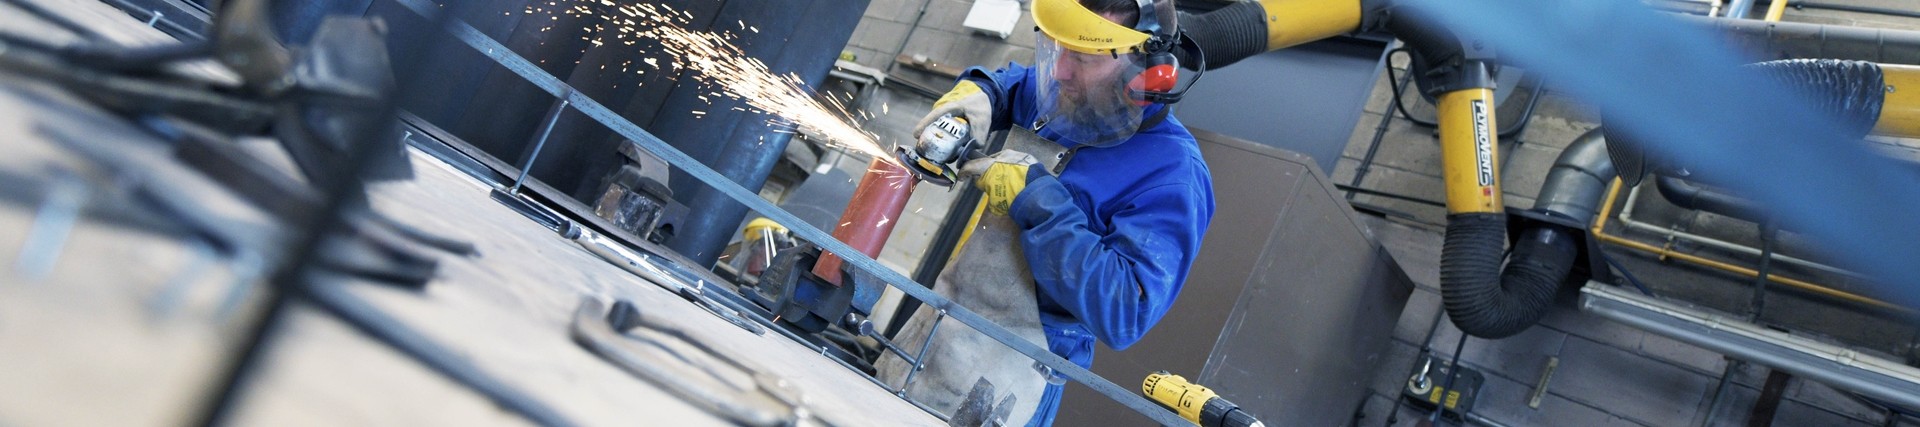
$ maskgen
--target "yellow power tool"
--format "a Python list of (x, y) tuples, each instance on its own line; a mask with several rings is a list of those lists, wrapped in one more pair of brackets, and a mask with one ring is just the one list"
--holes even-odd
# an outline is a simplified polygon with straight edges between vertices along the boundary
[(1153, 401), (1174, 411), (1187, 420), (1204, 427), (1265, 427), (1251, 414), (1242, 410), (1236, 405), (1219, 396), (1208, 388), (1189, 382), (1183, 377), (1163, 371), (1158, 371), (1146, 377), (1142, 385), (1143, 393)]

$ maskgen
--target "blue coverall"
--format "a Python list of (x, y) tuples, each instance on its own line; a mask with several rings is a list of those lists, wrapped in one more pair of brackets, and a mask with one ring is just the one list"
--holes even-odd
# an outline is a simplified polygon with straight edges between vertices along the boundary
[[(1091, 368), (1095, 339), (1119, 351), (1138, 341), (1171, 307), (1197, 254), (1214, 209), (1210, 175), (1194, 137), (1169, 113), (1164, 120), (1140, 131), (1121, 144), (1108, 147), (1084, 147), (1042, 127), (1037, 134), (1073, 150), (1057, 177), (1038, 167), (1029, 170), (1028, 184), (1012, 203), (1008, 214), (1022, 230), (1020, 241), (1036, 282), (1042, 324), (1050, 351), (1083, 367)], [(993, 72), (975, 66), (961, 77), (978, 83), (994, 103), (994, 126), (1002, 129), (1015, 125), (1031, 128), (1036, 118), (1035, 77), (1029, 67), (1013, 63)], [(1059, 406), (1063, 385), (1049, 385), (1029, 426), (1051, 426)], [(1149, 105), (1142, 115), (1150, 117), (1165, 105)]]

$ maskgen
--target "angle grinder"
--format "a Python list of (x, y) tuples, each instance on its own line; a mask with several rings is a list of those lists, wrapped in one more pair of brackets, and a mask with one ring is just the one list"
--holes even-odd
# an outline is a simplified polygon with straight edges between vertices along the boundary
[(979, 147), (970, 132), (967, 119), (946, 113), (921, 130), (915, 145), (911, 148), (903, 146), (896, 147), (896, 156), (900, 163), (924, 181), (943, 186), (950, 186), (959, 179), (955, 171), (960, 163), (970, 158)]

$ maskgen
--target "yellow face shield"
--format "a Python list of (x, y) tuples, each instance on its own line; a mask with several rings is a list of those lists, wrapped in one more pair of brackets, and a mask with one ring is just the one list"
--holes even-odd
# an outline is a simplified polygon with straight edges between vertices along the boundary
[(1032, 11), (1036, 25), (1063, 48), (1081, 53), (1101, 55), (1132, 53), (1140, 45), (1149, 39), (1150, 35), (1111, 21), (1083, 7), (1075, 0), (1033, 0)]

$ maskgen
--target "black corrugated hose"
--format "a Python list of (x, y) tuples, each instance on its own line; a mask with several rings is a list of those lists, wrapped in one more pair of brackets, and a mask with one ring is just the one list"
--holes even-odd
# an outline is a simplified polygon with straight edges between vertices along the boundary
[[(1204, 53), (1208, 69), (1218, 69), (1244, 59), (1267, 51), (1267, 32), (1264, 7), (1257, 2), (1236, 2), (1231, 5), (1198, 15), (1183, 13), (1179, 15), (1179, 27)], [(1181, 65), (1190, 69), (1200, 64), (1195, 54), (1182, 50), (1175, 52)]]
[(1884, 101), (1885, 89), (1882, 72), (1878, 64), (1865, 61), (1826, 59), (1790, 59), (1763, 62), (1747, 65), (1742, 68), (1756, 71), (1794, 90), (1812, 102), (1815, 108), (1841, 120), (1847, 137), (1856, 138), (1866, 135), (1872, 128), (1878, 118)]
[[(1741, 71), (1756, 72), (1793, 90), (1821, 111), (1840, 120), (1845, 138), (1861, 138), (1871, 131), (1883, 106), (1885, 95), (1884, 74), (1878, 64), (1866, 61), (1823, 59), (1792, 59), (1761, 62), (1742, 66)], [(1644, 157), (1647, 144), (1677, 144), (1685, 141), (1670, 141), (1646, 137), (1617, 124), (1602, 127), (1616, 166), (1625, 185), (1637, 185), (1644, 176), (1683, 168), (1687, 165), (1665, 165), (1657, 159)]]
[(1570, 270), (1577, 251), (1572, 237), (1555, 228), (1536, 228), (1525, 231), (1514, 248), (1503, 272), (1502, 265), (1507, 229), (1505, 215), (1500, 213), (1449, 214), (1441, 260), (1441, 285), (1443, 301), (1449, 316), (1460, 330), (1475, 337), (1498, 339), (1514, 335), (1537, 323), (1551, 305), (1562, 282)]
[[(1443, 301), (1454, 323), (1466, 334), (1492, 339), (1513, 336), (1536, 323), (1550, 306), (1578, 251), (1568, 231), (1552, 228), (1537, 228), (1524, 231), (1508, 258), (1502, 256), (1507, 229), (1505, 215), (1496, 213), (1449, 214), (1441, 262), (1441, 282)], [(1884, 101), (1884, 81), (1879, 65), (1870, 62), (1823, 59), (1798, 59), (1762, 62), (1743, 67), (1743, 71), (1758, 72), (1798, 92), (1817, 109), (1840, 119), (1849, 137), (1862, 137), (1875, 125)], [(1615, 141), (1615, 127), (1607, 126), (1608, 141)], [(1623, 134), (1619, 141), (1630, 141)]]

